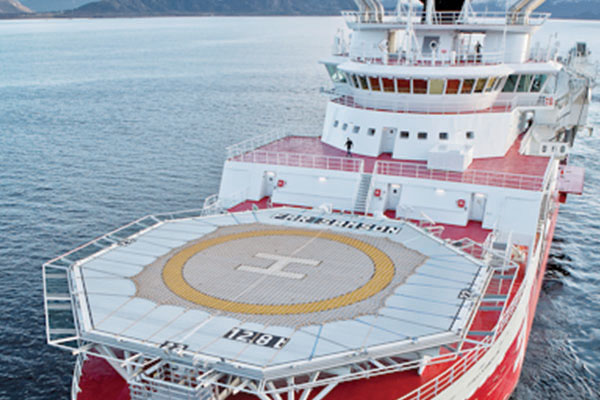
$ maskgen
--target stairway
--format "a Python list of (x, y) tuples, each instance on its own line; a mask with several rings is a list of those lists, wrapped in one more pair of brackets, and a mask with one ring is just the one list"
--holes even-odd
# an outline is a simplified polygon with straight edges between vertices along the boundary
[(367, 200), (369, 193), (371, 183), (372, 175), (373, 174), (363, 173), (361, 175), (360, 181), (357, 192), (355, 198), (354, 208), (354, 212), (361, 213), (366, 213)]

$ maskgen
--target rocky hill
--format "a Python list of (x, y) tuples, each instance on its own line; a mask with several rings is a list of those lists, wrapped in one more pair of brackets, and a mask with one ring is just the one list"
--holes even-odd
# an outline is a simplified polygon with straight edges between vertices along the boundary
[(101, 0), (83, 6), (73, 11), (74, 14), (91, 16), (96, 15), (169, 15), (202, 14), (257, 15), (313, 15), (336, 14), (342, 9), (355, 9), (354, 0)]
[(17, 0), (0, 0), (0, 14), (23, 14), (33, 12), (28, 8), (26, 7)]

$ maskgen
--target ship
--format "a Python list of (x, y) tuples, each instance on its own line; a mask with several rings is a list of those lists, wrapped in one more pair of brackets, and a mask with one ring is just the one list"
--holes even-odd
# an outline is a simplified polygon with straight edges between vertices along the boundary
[(543, 0), (519, 0), (504, 12), (475, 12), (469, 0), (451, 1), (399, 2), (395, 10), (386, 11), (379, 0), (356, 0), (357, 11), (342, 12), (348, 29), (337, 31), (331, 55), (321, 60), (332, 82), (320, 92), (328, 101), (322, 132), (298, 136), (292, 126), (284, 133), (267, 133), (229, 146), (218, 193), (206, 199), (199, 209), (146, 216), (43, 264), (44, 300), (47, 343), (75, 355), (71, 400), (126, 399), (268, 400), (375, 399), (388, 400), (509, 399), (519, 379), (561, 203), (584, 190), (584, 169), (568, 163), (577, 134), (591, 133), (586, 116), (599, 71), (584, 41), (562, 55), (555, 35), (546, 44), (533, 43), (533, 35), (550, 16), (535, 11)]

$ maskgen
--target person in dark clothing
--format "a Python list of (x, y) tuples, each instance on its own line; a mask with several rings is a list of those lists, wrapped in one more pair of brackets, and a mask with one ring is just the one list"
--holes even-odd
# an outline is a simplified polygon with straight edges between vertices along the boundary
[(476, 56), (476, 62), (479, 63), (482, 61), (482, 46), (480, 42), (477, 42), (475, 46)]
[(348, 137), (346, 143), (345, 141), (345, 146), (347, 150), (347, 155), (348, 157), (352, 157), (351, 150), (353, 146), (353, 143), (351, 139), (349, 138)]

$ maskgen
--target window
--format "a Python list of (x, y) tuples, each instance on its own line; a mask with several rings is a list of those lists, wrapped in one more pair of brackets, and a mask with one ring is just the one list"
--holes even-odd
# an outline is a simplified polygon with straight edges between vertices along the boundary
[(371, 86), (371, 90), (376, 91), (380, 91), (381, 89), (379, 79), (378, 77), (369, 77), (369, 81)]
[(486, 92), (490, 92), (492, 91), (497, 78), (496, 77), (492, 77), (488, 80), (487, 85), (485, 91)]
[(374, 128), (369, 128), (367, 132), (368, 135), (370, 136), (374, 136), (376, 132), (376, 129)]
[(360, 126), (355, 125), (353, 128), (353, 133), (358, 134), (360, 131)]
[(539, 75), (536, 75), (533, 81), (532, 87), (531, 88), (531, 92), (537, 93), (541, 91), (541, 89), (546, 81), (548, 75), (542, 74)]
[(469, 139), (474, 139), (474, 132), (472, 131), (467, 131), (466, 134), (466, 138)]
[(522, 93), (524, 92), (528, 92), (531, 86), (532, 80), (532, 75), (521, 75), (521, 77), (518, 84), (517, 91), (518, 92)]
[(500, 90), (501, 86), (502, 88), (502, 83), (504, 79), (503, 77), (498, 77), (496, 81), (496, 82), (495, 86), (493, 90), (495, 91)]
[(359, 85), (358, 80), (356, 75), (352, 74), (351, 77), (352, 86), (356, 88), (360, 88)]
[(427, 92), (427, 80), (419, 79), (413, 79), (413, 93), (416, 94), (426, 94)]
[(439, 95), (443, 93), (444, 87), (444, 80), (438, 79), (432, 79), (430, 82), (429, 92), (430, 94)]
[(366, 76), (358, 76), (359, 84), (360, 82), (360, 87), (364, 90), (368, 90), (368, 85), (367, 81)]
[(417, 137), (419, 138), (417, 139), (423, 140), (427, 139), (427, 133), (425, 132), (419, 132)]
[(517, 82), (519, 76), (515, 74), (510, 74), (507, 79), (503, 89), (502, 88), (502, 92), (507, 93), (511, 93), (515, 90)]
[(450, 135), (446, 132), (440, 132), (439, 135), (439, 139), (442, 140), (448, 140), (449, 136)]
[(401, 131), (400, 134), (400, 138), (404, 139), (408, 139), (409, 137), (409, 132), (407, 131)]
[(348, 127), (348, 125), (349, 124), (345, 123), (342, 125), (342, 130), (346, 131)]
[(389, 135), (394, 136), (397, 132), (397, 128), (387, 127), (383, 127), (382, 132), (383, 135)]
[(381, 78), (383, 89), (384, 92), (395, 92), (394, 80), (392, 79), (385, 78)]
[(460, 82), (462, 82), (458, 79), (449, 79), (447, 83), (446, 92), (446, 94), (456, 94), (459, 92)]
[(398, 91), (398, 93), (410, 93), (410, 81), (407, 79), (396, 79)]
[(482, 78), (478, 79), (476, 84), (475, 87), (475, 93), (482, 93), (485, 87), (487, 78)]
[(470, 94), (472, 91), (475, 81), (474, 79), (465, 79), (463, 82), (462, 88), (461, 90), (461, 94)]
[(346, 79), (344, 75), (341, 71), (339, 71), (336, 65), (330, 64), (326, 64), (326, 67), (331, 78), (333, 82), (338, 83), (345, 83)]
[(337, 121), (336, 119), (333, 124), (334, 129), (335, 128), (338, 127), (339, 123), (338, 119)]

